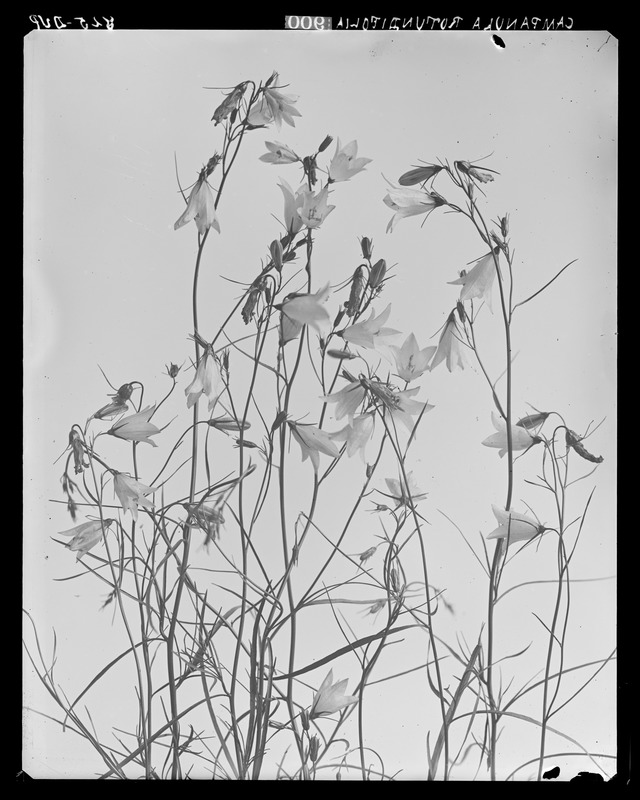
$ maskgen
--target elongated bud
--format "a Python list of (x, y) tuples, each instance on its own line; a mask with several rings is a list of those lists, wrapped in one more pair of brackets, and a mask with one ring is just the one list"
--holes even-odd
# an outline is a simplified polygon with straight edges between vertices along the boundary
[(316, 734), (311, 737), (309, 744), (309, 755), (311, 762), (315, 763), (318, 757), (319, 749), (319, 740)]
[(372, 254), (372, 241), (368, 237), (364, 237), (360, 240), (362, 251), (363, 257), (366, 259), (370, 259)]
[(269, 247), (271, 255), (275, 268), (279, 271), (281, 271), (283, 264), (283, 250), (281, 242), (278, 240), (274, 240)]
[(224, 416), (219, 418), (208, 420), (208, 425), (217, 429), (224, 431), (235, 431), (246, 430), (251, 427), (250, 423), (246, 421), (243, 423), (232, 418)]
[(460, 301), (458, 301), (456, 306), (460, 320), (464, 325), (466, 314), (463, 303)]
[(375, 468), (374, 465), (368, 464), (367, 463), (366, 470), (366, 475), (367, 479), (370, 479), (373, 474)]
[(369, 285), (373, 290), (379, 287), (383, 281), (386, 274), (387, 267), (385, 259), (380, 259), (372, 266), (369, 278)]
[(322, 152), (327, 149), (327, 148), (331, 143), (333, 141), (333, 137), (329, 135), (328, 134), (322, 142), (318, 149), (318, 153)]
[(551, 412), (539, 412), (534, 414), (528, 415), (520, 419), (516, 424), (518, 426), (527, 429), (532, 429), (543, 423), (547, 418)]
[(209, 160), (206, 166), (206, 177), (210, 176), (221, 160), (222, 156), (216, 152)]
[(509, 218), (508, 214), (505, 214), (504, 217), (500, 218), (500, 222), (501, 232), (503, 239), (507, 238), (509, 230)]
[(302, 709), (300, 714), (302, 729), (308, 732), (310, 728), (309, 717), (309, 713), (307, 709)]
[(242, 440), (242, 442), (239, 438), (235, 440), (235, 446), (239, 448), (244, 447), (251, 449), (260, 449), (259, 445), (249, 440)]
[(117, 391), (116, 395), (109, 395), (115, 398), (118, 402), (123, 403), (130, 399), (134, 388), (132, 383), (126, 383), (121, 386)]
[(272, 432), (279, 428), (286, 419), (288, 414), (284, 411), (280, 411), (277, 415), (271, 427)]
[(366, 287), (367, 273), (366, 267), (360, 265), (353, 274), (349, 299), (345, 306), (346, 313), (349, 317), (353, 317), (357, 312), (359, 308), (363, 293)]
[(249, 293), (241, 311), (243, 320), (247, 325), (253, 319), (254, 313), (261, 293), (258, 288), (252, 288)]
[(334, 328), (338, 326), (343, 318), (345, 313), (345, 311), (342, 307), (338, 312), (335, 319), (333, 324)]
[(309, 183), (314, 186), (317, 181), (316, 172), (316, 162), (314, 156), (306, 156), (303, 160), (303, 165), (305, 173), (309, 178)]
[(325, 351), (327, 355), (333, 358), (343, 360), (343, 359), (350, 360), (358, 357), (357, 354), (348, 352), (343, 350), (331, 349)]
[(264, 85), (265, 89), (269, 87), (278, 77), (278, 73), (277, 71), (273, 71), (272, 75), (268, 78)]
[(352, 383), (356, 381), (356, 379), (348, 370), (344, 369), (343, 369), (341, 374), (346, 380)]
[(415, 168), (403, 174), (398, 181), (401, 186), (410, 186), (427, 181), (439, 173), (443, 167), (436, 165), (425, 165), (427, 166)]
[(167, 373), (172, 379), (176, 378), (180, 370), (180, 368), (177, 364), (171, 363), (166, 367)]

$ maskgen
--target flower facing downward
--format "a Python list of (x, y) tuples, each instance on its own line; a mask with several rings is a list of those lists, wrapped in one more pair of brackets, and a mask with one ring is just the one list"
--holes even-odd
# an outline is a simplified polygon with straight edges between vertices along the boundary
[(378, 342), (384, 344), (383, 339), (399, 334), (398, 330), (382, 327), (389, 317), (391, 310), (390, 303), (383, 312), (376, 317), (372, 307), (371, 313), (368, 319), (354, 324), (342, 331), (342, 338), (351, 343), (366, 348), (375, 349)]
[(455, 317), (456, 309), (454, 309), (449, 316), (442, 333), (434, 356), (429, 369), (432, 370), (444, 360), (446, 360), (447, 369), (451, 372), (456, 365), (464, 370), (465, 359), (464, 344)]
[(492, 173), (498, 174), (493, 170), (484, 171), (467, 161), (456, 161), (454, 165), (458, 170), (471, 178), (483, 183), (491, 182), (494, 181)]
[(363, 462), (366, 456), (365, 450), (367, 444), (371, 438), (374, 428), (374, 414), (371, 412), (360, 415), (352, 419), (351, 424), (347, 425), (342, 429), (329, 435), (333, 441), (345, 441), (347, 445), (347, 456), (351, 457), (359, 452)]
[(473, 268), (454, 281), (450, 281), (449, 284), (454, 285), (462, 285), (462, 287), (459, 300), (463, 302), (469, 299), (476, 298), (485, 299), (490, 310), (492, 310), (492, 298), (491, 294), (496, 274), (496, 264), (500, 250), (497, 246), (493, 251), (478, 260)]
[(335, 459), (339, 456), (339, 452), (336, 446), (331, 439), (330, 434), (312, 425), (303, 424), (288, 422), (289, 427), (293, 436), (298, 442), (301, 448), (303, 462), (309, 457), (317, 473), (319, 466), (319, 454), (324, 453)]
[[(501, 459), (508, 452), (507, 431), (506, 421), (494, 412), (492, 412), (492, 421), (497, 433), (494, 434), (483, 440), (482, 444), (489, 447), (498, 448)], [(511, 427), (512, 451), (526, 450), (531, 446), (540, 442), (540, 438), (536, 436), (532, 436), (527, 429), (513, 424)]]
[(418, 345), (414, 334), (412, 332), (407, 338), (401, 347), (391, 345), (391, 349), (394, 354), (396, 363), (397, 375), (402, 379), (408, 382), (420, 377), (427, 369), (430, 361), (437, 349), (436, 346), (427, 347), (421, 350)]
[(327, 716), (359, 701), (357, 696), (350, 696), (345, 694), (348, 679), (344, 679), (333, 684), (333, 672), (330, 670), (314, 697), (309, 716), (311, 720), (322, 716)]
[(220, 227), (216, 214), (213, 193), (206, 179), (206, 167), (201, 172), (190, 194), (185, 211), (174, 224), (175, 231), (195, 219), (199, 234), (204, 234), (211, 226), (220, 233)]
[(410, 399), (419, 391), (419, 387), (400, 391), (394, 385), (375, 380), (367, 380), (366, 385), (372, 395), (385, 409), (395, 423), (401, 422), (412, 435), (415, 426), (411, 415), (426, 413), (434, 408), (434, 405)]
[(187, 398), (187, 407), (191, 408), (203, 395), (209, 399), (208, 408), (209, 412), (213, 411), (218, 399), (224, 390), (224, 384), (218, 363), (212, 349), (208, 346), (199, 361), (194, 379), (184, 391)]
[(506, 511), (492, 504), (493, 512), (498, 523), (498, 527), (486, 536), (487, 539), (494, 539), (503, 538), (509, 543), (527, 541), (544, 532), (546, 528), (525, 515), (512, 511)]
[(366, 391), (360, 379), (348, 383), (345, 387), (338, 391), (324, 396), (325, 402), (337, 404), (335, 411), (335, 419), (339, 420), (346, 416), (351, 423), (358, 409), (366, 397)]
[(135, 414), (124, 417), (117, 421), (107, 433), (126, 440), (143, 442), (148, 443), (154, 447), (158, 446), (149, 437), (161, 431), (153, 424), (148, 421), (154, 413), (157, 406), (153, 405), (145, 408)]
[(405, 490), (403, 481), (394, 479), (385, 479), (386, 484), (390, 495), (396, 502), (398, 507), (406, 505), (414, 504), (428, 496), (417, 485), (413, 477), (413, 472), (407, 472), (408, 494)]
[(284, 196), (284, 220), (287, 233), (294, 236), (303, 226), (303, 222), (300, 216), (299, 211), (304, 201), (304, 194), (299, 190), (295, 193), (287, 182), (281, 178), (280, 187)]
[(278, 80), (278, 72), (273, 72), (268, 87), (264, 89), (263, 96), (258, 104), (249, 112), (248, 121), (251, 125), (267, 125), (274, 121), (279, 130), (283, 121), (293, 127), (295, 123), (292, 117), (301, 115), (292, 105), (297, 101), (297, 97), (282, 94), (277, 88), (271, 88)]
[(259, 160), (267, 163), (276, 164), (283, 164), (294, 163), (297, 161), (301, 160), (298, 155), (286, 145), (279, 142), (272, 142), (266, 141), (265, 144), (269, 152), (261, 156)]
[(325, 324), (330, 323), (330, 316), (324, 304), (330, 295), (328, 282), (324, 287), (314, 294), (293, 294), (287, 296), (281, 306), (280, 344), (284, 345), (298, 336), (304, 325), (309, 325), (322, 335)]
[(396, 224), (399, 220), (410, 216), (424, 214), (428, 216), (435, 208), (446, 204), (446, 200), (435, 192), (431, 193), (408, 187), (404, 188), (394, 188), (383, 198), (383, 202), (396, 212), (387, 225), (387, 232), (392, 232)]
[(336, 143), (336, 151), (331, 161), (329, 168), (329, 178), (330, 182), (336, 182), (348, 180), (363, 170), (373, 159), (363, 158), (357, 158), (357, 141), (353, 140), (341, 148), (339, 137)]
[(137, 522), (138, 516), (138, 506), (143, 506), (147, 508), (153, 508), (153, 502), (145, 496), (154, 493), (157, 489), (146, 485), (134, 479), (128, 474), (117, 472), (114, 477), (114, 491), (120, 502), (124, 512), (131, 511), (134, 520)]
[(69, 550), (77, 552), (77, 556), (76, 560), (78, 560), (101, 541), (103, 536), (103, 524), (105, 530), (115, 521), (112, 519), (105, 519), (104, 521), (96, 520), (83, 523), (71, 529), (59, 533), (59, 535), (66, 536), (73, 536), (72, 540), (66, 546)]

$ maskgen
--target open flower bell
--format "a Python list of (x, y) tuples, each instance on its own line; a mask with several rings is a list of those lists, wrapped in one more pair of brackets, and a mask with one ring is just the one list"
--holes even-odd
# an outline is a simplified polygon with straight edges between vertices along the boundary
[(137, 522), (138, 516), (138, 507), (142, 506), (150, 509), (153, 508), (153, 502), (147, 498), (147, 495), (154, 493), (157, 489), (146, 485), (136, 480), (129, 475), (124, 473), (117, 472), (114, 476), (114, 491), (120, 502), (124, 512), (130, 511), (134, 520)]
[(392, 188), (383, 199), (383, 202), (395, 212), (387, 226), (387, 232), (392, 232), (398, 221), (407, 217), (422, 214), (427, 216), (439, 206), (446, 205), (447, 201), (436, 192), (430, 193), (422, 190), (409, 187)]
[[(497, 432), (483, 440), (482, 444), (486, 446), (499, 449), (499, 455), (501, 458), (508, 452), (507, 429), (506, 420), (492, 411), (492, 422)], [(526, 428), (512, 425), (511, 429), (512, 451), (526, 450), (533, 445), (542, 441), (538, 436), (532, 436)]]
[(408, 382), (420, 377), (428, 368), (431, 359), (437, 350), (437, 346), (430, 346), (420, 350), (415, 336), (412, 332), (407, 338), (401, 347), (391, 345), (391, 350), (395, 356), (397, 375), (402, 379)]
[(451, 285), (462, 285), (459, 301), (463, 302), (470, 299), (477, 298), (485, 300), (490, 310), (492, 310), (492, 289), (497, 274), (496, 265), (500, 251), (498, 247), (478, 260), (473, 268), (454, 281), (449, 281)]
[(76, 560), (78, 560), (101, 541), (103, 537), (103, 530), (105, 530), (115, 521), (112, 519), (104, 519), (85, 522), (71, 529), (59, 532), (60, 536), (69, 536), (73, 537), (66, 547), (72, 551), (77, 552), (77, 556)]
[(292, 434), (301, 447), (303, 461), (310, 459), (316, 472), (319, 470), (319, 453), (326, 454), (333, 458), (337, 458), (340, 454), (338, 449), (333, 442), (329, 433), (312, 425), (289, 422), (288, 424)]
[(184, 391), (187, 398), (187, 407), (191, 408), (204, 394), (208, 399), (208, 411), (212, 412), (220, 396), (224, 390), (224, 383), (219, 365), (211, 347), (207, 346), (204, 353), (199, 360), (194, 379)]
[(338, 138), (336, 144), (336, 150), (329, 166), (329, 182), (347, 181), (365, 168), (372, 160), (367, 158), (357, 158), (357, 141), (353, 140), (343, 147), (340, 146), (340, 139)]
[(175, 223), (173, 228), (177, 230), (191, 221), (195, 220), (199, 234), (203, 235), (211, 226), (220, 234), (220, 226), (217, 218), (213, 193), (206, 179), (207, 169), (203, 168), (190, 194), (185, 210)]
[(443, 361), (446, 361), (447, 368), (451, 372), (456, 366), (463, 370), (465, 363), (465, 346), (455, 317), (456, 309), (453, 309), (448, 318), (439, 340), (437, 348), (430, 365), (431, 371)]
[(348, 679), (344, 679), (333, 683), (333, 673), (331, 669), (315, 695), (308, 717), (312, 720), (318, 717), (330, 715), (348, 706), (358, 702), (358, 696), (350, 696), (345, 693)]
[(546, 528), (527, 516), (513, 511), (507, 511), (498, 507), (493, 504), (492, 509), (499, 526), (486, 536), (487, 539), (504, 539), (509, 543), (527, 541), (544, 532)]
[(156, 405), (152, 406), (147, 406), (138, 413), (124, 417), (117, 421), (107, 433), (122, 439), (133, 441), (149, 443), (153, 447), (158, 446), (149, 437), (160, 432), (160, 429), (148, 421), (156, 411)]

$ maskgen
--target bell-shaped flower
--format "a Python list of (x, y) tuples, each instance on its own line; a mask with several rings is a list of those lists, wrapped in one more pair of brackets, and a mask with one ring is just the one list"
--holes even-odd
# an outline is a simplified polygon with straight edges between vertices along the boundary
[(105, 530), (115, 521), (112, 519), (104, 519), (103, 521), (96, 520), (83, 523), (73, 528), (59, 533), (59, 535), (73, 537), (71, 541), (66, 546), (69, 550), (77, 552), (77, 556), (76, 560), (78, 560), (101, 541), (103, 536), (103, 526)]
[(350, 423), (366, 396), (366, 390), (361, 381), (357, 380), (348, 383), (345, 387), (338, 391), (324, 396), (325, 402), (337, 404), (334, 415), (337, 420), (347, 416)]
[(430, 366), (431, 371), (445, 359), (447, 367), (450, 372), (457, 366), (464, 370), (465, 360), (465, 346), (455, 317), (456, 309), (454, 309), (449, 316), (440, 337), (436, 351)]
[(312, 720), (318, 717), (327, 716), (343, 709), (348, 706), (358, 702), (358, 696), (350, 696), (345, 693), (348, 679), (344, 679), (333, 684), (333, 672), (330, 670), (314, 697), (309, 716)]
[(428, 496), (417, 486), (412, 472), (408, 472), (406, 476), (407, 480), (407, 488), (405, 488), (403, 479), (384, 479), (389, 491), (389, 495), (396, 501), (397, 507), (410, 505), (412, 501), (414, 505)]
[(347, 445), (347, 456), (351, 457), (359, 452), (363, 462), (366, 457), (366, 446), (371, 438), (374, 428), (374, 412), (369, 412), (353, 418), (351, 424), (347, 425), (342, 429), (334, 433), (330, 434), (332, 440), (337, 441), (345, 441)]
[(213, 193), (206, 179), (206, 169), (203, 169), (191, 192), (184, 212), (174, 224), (175, 231), (195, 219), (198, 231), (202, 236), (211, 226), (220, 233), (220, 228), (216, 213)]
[[(506, 420), (494, 412), (491, 413), (492, 421), (497, 433), (494, 434), (483, 440), (482, 444), (486, 446), (499, 449), (499, 455), (501, 458), (508, 452), (507, 431)], [(516, 425), (512, 425), (511, 429), (512, 451), (526, 450), (534, 444), (540, 443), (541, 439), (536, 436), (532, 436), (527, 429)]]
[(212, 349), (208, 346), (199, 361), (194, 379), (184, 391), (187, 398), (187, 407), (191, 408), (203, 395), (209, 399), (208, 408), (209, 412), (213, 411), (218, 400), (224, 389), (224, 383), (219, 365)]
[(492, 504), (493, 511), (499, 526), (486, 536), (487, 539), (504, 539), (509, 543), (527, 541), (544, 532), (546, 528), (527, 516), (513, 511), (507, 511)]
[(138, 518), (138, 507), (141, 506), (148, 508), (153, 508), (153, 502), (145, 496), (155, 492), (158, 488), (150, 487), (134, 479), (128, 474), (117, 472), (114, 476), (114, 491), (119, 500), (124, 512), (130, 511), (134, 520), (137, 522)]
[(391, 345), (390, 348), (395, 357), (397, 375), (402, 379), (408, 382), (420, 377), (428, 368), (430, 361), (437, 349), (437, 346), (430, 346), (423, 349), (419, 348), (415, 335), (412, 332), (407, 338), (401, 347)]
[(414, 428), (413, 415), (428, 412), (433, 409), (433, 405), (411, 399), (419, 391), (419, 387), (398, 392), (398, 389), (390, 384), (368, 379), (366, 384), (374, 397), (381, 402), (395, 423), (402, 423), (411, 434)]
[(448, 283), (452, 285), (462, 285), (460, 297), (461, 302), (474, 298), (484, 299), (492, 312), (492, 290), (496, 275), (496, 264), (500, 250), (497, 246), (493, 251), (478, 260), (474, 267), (456, 280)]
[(269, 152), (261, 156), (259, 160), (267, 163), (276, 164), (285, 164), (294, 163), (301, 160), (297, 154), (286, 145), (279, 142), (272, 142), (266, 141), (265, 144)]
[(398, 330), (383, 327), (389, 316), (391, 311), (391, 305), (389, 304), (382, 313), (376, 316), (373, 307), (368, 319), (354, 324), (345, 329), (341, 334), (343, 339), (353, 344), (370, 349), (375, 349), (377, 344), (385, 344), (384, 339), (399, 334)]
[(353, 140), (343, 147), (340, 146), (340, 139), (338, 138), (336, 144), (336, 151), (329, 165), (329, 182), (335, 182), (346, 181), (357, 174), (365, 168), (372, 160), (367, 158), (357, 158), (357, 141)]
[(298, 336), (304, 325), (309, 325), (322, 335), (326, 326), (330, 321), (329, 313), (324, 305), (330, 294), (328, 282), (324, 287), (314, 294), (293, 294), (287, 296), (281, 306), (280, 345), (285, 344)]
[(495, 181), (491, 173), (498, 174), (495, 170), (482, 170), (469, 162), (465, 161), (456, 161), (454, 164), (457, 169), (471, 178), (483, 183)]
[(295, 193), (287, 182), (282, 178), (279, 185), (283, 193), (285, 206), (284, 207), (284, 222), (288, 234), (293, 236), (299, 232), (303, 225), (299, 211), (303, 204), (305, 198), (303, 192), (299, 190)]
[(154, 447), (158, 446), (149, 437), (161, 431), (153, 424), (148, 421), (155, 412), (156, 406), (152, 406), (147, 406), (138, 413), (124, 417), (117, 421), (107, 433), (122, 439), (148, 443)]
[(330, 434), (312, 425), (288, 422), (292, 434), (301, 447), (303, 461), (310, 459), (316, 472), (319, 470), (319, 454), (324, 453), (335, 459), (339, 456), (339, 450), (331, 439)]
[(395, 212), (387, 227), (387, 232), (392, 232), (396, 224), (400, 220), (410, 216), (423, 214), (427, 216), (438, 207), (446, 204), (446, 200), (435, 192), (430, 193), (422, 190), (408, 187), (392, 188), (383, 199), (383, 202)]
[(272, 86), (278, 81), (278, 73), (274, 72), (270, 80), (270, 85), (263, 90), (263, 95), (258, 104), (251, 109), (247, 121), (252, 125), (267, 125), (274, 121), (279, 130), (283, 121), (292, 126), (296, 126), (293, 117), (302, 115), (292, 106), (297, 100), (296, 96), (285, 95)]
[(319, 227), (335, 207), (327, 204), (329, 189), (326, 187), (316, 194), (311, 190), (305, 187), (301, 187), (299, 191), (303, 199), (302, 204), (299, 209), (299, 215), (301, 220), (308, 228), (313, 229)]

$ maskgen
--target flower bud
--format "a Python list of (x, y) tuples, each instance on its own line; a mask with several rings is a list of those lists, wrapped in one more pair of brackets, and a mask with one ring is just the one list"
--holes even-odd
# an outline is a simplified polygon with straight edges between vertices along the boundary
[(176, 378), (180, 370), (180, 368), (177, 364), (171, 363), (166, 367), (167, 373), (172, 379)]
[(538, 413), (525, 416), (518, 421), (515, 425), (528, 429), (534, 428), (543, 423), (552, 412), (538, 412)]
[(312, 186), (317, 182), (316, 171), (316, 162), (314, 156), (306, 156), (303, 160), (303, 165), (305, 173), (309, 178), (309, 181)]
[(357, 355), (343, 350), (331, 349), (325, 351), (327, 355), (333, 358), (342, 360), (343, 359), (351, 360), (352, 359), (357, 358)]
[(315, 733), (311, 738), (309, 744), (309, 755), (311, 762), (315, 763), (317, 759), (319, 751), (319, 739)]
[(208, 420), (208, 425), (217, 429), (224, 431), (235, 431), (246, 430), (250, 428), (250, 423), (246, 421), (243, 423), (230, 417), (224, 416), (214, 419)]
[(463, 303), (460, 301), (458, 301), (456, 306), (460, 320), (464, 325), (466, 314)]
[(321, 144), (318, 149), (318, 153), (323, 152), (330, 145), (334, 138), (329, 135), (327, 135)]
[(500, 218), (500, 222), (501, 232), (503, 239), (507, 238), (509, 230), (509, 217), (506, 213), (504, 217)]
[(268, 78), (264, 85), (265, 89), (269, 87), (274, 80), (278, 78), (278, 73), (277, 71), (273, 71), (272, 75)]
[(239, 438), (235, 440), (235, 446), (239, 448), (244, 447), (251, 449), (260, 449), (259, 445), (251, 441), (246, 439), (241, 442)]
[(308, 732), (310, 728), (309, 719), (309, 713), (307, 709), (302, 709), (300, 714), (302, 729)]
[(434, 177), (443, 167), (436, 165), (427, 165), (427, 166), (415, 168), (403, 174), (398, 181), (401, 186), (411, 186), (420, 183), (422, 183)]
[(126, 383), (120, 387), (115, 395), (109, 395), (115, 398), (118, 402), (123, 403), (130, 399), (134, 388), (132, 383)]
[(205, 168), (206, 172), (206, 177), (209, 177), (221, 160), (222, 156), (216, 152), (209, 160)]
[(282, 245), (280, 241), (276, 239), (271, 244), (269, 248), (271, 255), (275, 267), (279, 272), (282, 268), (283, 264), (283, 250)]
[(366, 267), (360, 265), (353, 274), (349, 299), (345, 306), (346, 313), (349, 317), (353, 317), (358, 311), (363, 294), (366, 287)]
[(372, 267), (369, 277), (369, 285), (373, 290), (379, 287), (384, 279), (387, 267), (385, 259), (379, 259)]
[(252, 288), (249, 293), (241, 311), (243, 320), (247, 325), (253, 318), (254, 314), (260, 295), (260, 290), (256, 288)]
[(334, 328), (338, 326), (343, 318), (345, 313), (345, 311), (342, 307), (338, 312), (333, 324)]
[(372, 241), (368, 237), (364, 237), (360, 240), (362, 251), (363, 257), (366, 259), (370, 259), (372, 254)]

